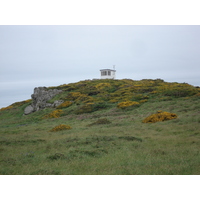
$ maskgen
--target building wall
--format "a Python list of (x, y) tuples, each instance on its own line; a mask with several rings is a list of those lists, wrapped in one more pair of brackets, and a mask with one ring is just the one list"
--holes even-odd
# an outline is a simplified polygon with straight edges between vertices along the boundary
[(101, 73), (101, 79), (115, 79), (115, 71), (113, 70), (102, 70)]

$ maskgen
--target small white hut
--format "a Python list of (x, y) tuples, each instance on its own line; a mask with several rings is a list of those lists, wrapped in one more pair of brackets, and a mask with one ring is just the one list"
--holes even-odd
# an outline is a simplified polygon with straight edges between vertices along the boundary
[(115, 79), (116, 70), (108, 69), (102, 69), (100, 70), (101, 74), (101, 79)]

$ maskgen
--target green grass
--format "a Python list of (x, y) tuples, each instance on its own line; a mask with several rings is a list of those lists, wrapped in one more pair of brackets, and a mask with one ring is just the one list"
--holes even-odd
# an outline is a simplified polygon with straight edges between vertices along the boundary
[[(48, 108), (29, 115), (23, 115), (23, 111), (28, 103), (18, 107), (0, 112), (0, 174), (24, 174), (29, 175), (50, 174), (61, 175), (68, 174), (72, 175), (79, 174), (105, 174), (148, 175), (156, 174), (173, 175), (200, 174), (200, 102), (199, 97), (193, 96), (189, 98), (181, 97), (162, 101), (157, 98), (153, 98), (139, 106), (123, 110), (117, 108), (117, 104), (113, 104), (109, 106), (91, 113), (75, 114), (75, 111), (79, 105), (74, 105), (63, 110), (65, 115), (58, 118), (42, 119), (43, 116), (51, 112), (53, 109)], [(176, 113), (179, 118), (167, 121), (154, 123), (141, 123), (144, 118), (156, 112), (159, 110)], [(73, 129), (54, 132), (50, 132), (50, 130), (60, 124), (70, 125)], [(107, 119), (110, 123), (97, 123), (99, 119)]]

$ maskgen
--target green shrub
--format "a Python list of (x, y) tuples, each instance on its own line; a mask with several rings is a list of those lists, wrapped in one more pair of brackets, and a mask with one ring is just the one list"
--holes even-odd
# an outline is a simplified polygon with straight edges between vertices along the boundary
[(133, 96), (132, 99), (134, 101), (136, 101), (145, 100), (149, 98), (148, 96), (141, 94), (137, 94)]
[(173, 89), (165, 90), (167, 91), (163, 92), (163, 95), (167, 96), (180, 97), (184, 97), (191, 96), (196, 94), (196, 91), (194, 90), (182, 88), (176, 88), (178, 89)]
[(105, 102), (101, 102), (97, 103), (94, 103), (93, 106), (93, 110), (95, 111), (108, 108), (110, 106)]
[(181, 83), (163, 83), (157, 87), (157, 91), (165, 96), (179, 97), (183, 97), (192, 96), (198, 93), (198, 89), (188, 84), (184, 83), (180, 84)]

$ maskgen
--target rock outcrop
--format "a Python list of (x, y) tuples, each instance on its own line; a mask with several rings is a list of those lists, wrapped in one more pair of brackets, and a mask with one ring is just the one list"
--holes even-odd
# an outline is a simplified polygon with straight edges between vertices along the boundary
[(32, 104), (26, 107), (24, 111), (25, 116), (26, 115), (39, 110), (43, 109), (47, 107), (56, 107), (62, 103), (64, 102), (61, 100), (57, 100), (53, 103), (47, 103), (47, 101), (51, 99), (56, 95), (62, 92), (62, 90), (54, 89), (48, 89), (45, 87), (37, 87), (35, 88), (34, 89), (34, 94), (31, 95), (32, 100)]
[(33, 106), (31, 105), (30, 105), (26, 107), (24, 111), (24, 114), (27, 115), (33, 112), (34, 112)]

